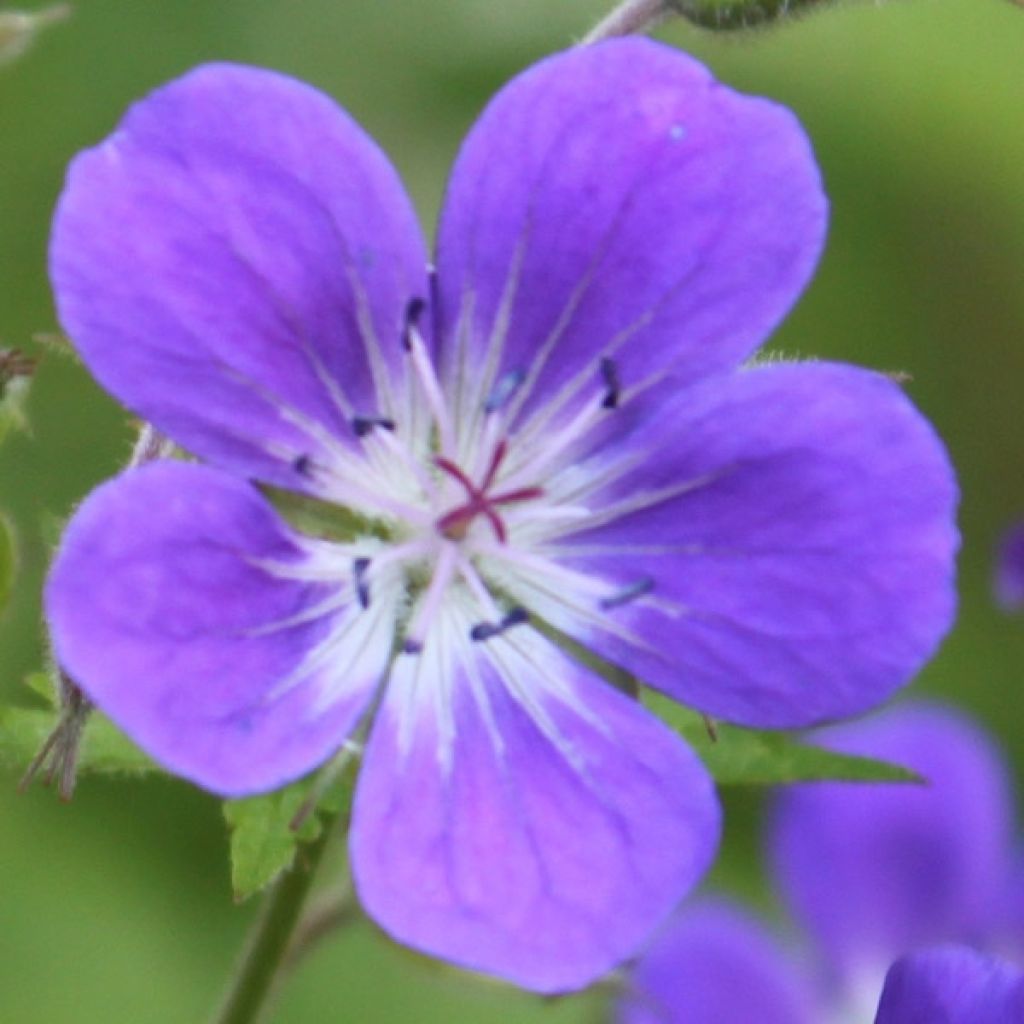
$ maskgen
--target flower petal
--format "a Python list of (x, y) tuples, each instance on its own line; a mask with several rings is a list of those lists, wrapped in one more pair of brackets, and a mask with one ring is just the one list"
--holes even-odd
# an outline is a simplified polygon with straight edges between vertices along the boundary
[(1014, 950), (1019, 960), (1024, 963), (1024, 846), (1017, 842), (1006, 890), (1001, 901), (1002, 911), (999, 932), (1002, 947)]
[(682, 910), (658, 935), (630, 974), (627, 991), (615, 1019), (623, 1024), (751, 1024), (815, 1024), (822, 1019), (816, 1009), (811, 982), (784, 953), (780, 940), (772, 936), (752, 915), (724, 901), (707, 901)]
[(92, 372), (117, 398), (185, 447), (224, 467), (302, 489), (302, 477), (291, 465), (298, 458), (326, 461), (333, 444), (352, 440), (350, 415), (382, 412), (379, 394), (401, 359), (400, 335), (406, 302), (426, 289), (426, 250), (403, 188), (385, 156), (348, 116), (315, 89), (276, 73), (232, 65), (208, 65), (164, 87), (134, 106), (111, 138), (74, 160), (56, 214), (51, 245), (51, 272), (61, 322)]
[(166, 768), (220, 794), (237, 795), (271, 789), (314, 768), (340, 746), (379, 683), (390, 651), (395, 612), (383, 595), (365, 614), (352, 599), (351, 586), (302, 581), (311, 560), (274, 511), (253, 487), (218, 471), (183, 463), (154, 463), (108, 482), (86, 499), (69, 524), (46, 588), (46, 606), (57, 658), (100, 709)]
[(526, 412), (551, 399), (564, 385), (600, 388), (599, 360), (613, 354), (628, 385), (669, 369), (690, 380), (738, 363), (766, 338), (802, 291), (818, 259), (825, 231), (826, 203), (808, 140), (790, 112), (770, 101), (743, 96), (715, 82), (703, 66), (675, 49), (635, 37), (568, 51), (539, 63), (504, 87), (472, 129), (454, 167), (439, 227), (437, 255), (441, 329), (449, 374), (462, 362), (479, 374), (489, 348), (494, 376), (525, 370), (538, 376), (523, 388)]
[(997, 604), (1006, 612), (1016, 612), (1024, 608), (1024, 523), (1015, 523), (1004, 532), (995, 561), (993, 587)]
[(1024, 975), (1008, 964), (965, 947), (945, 947), (905, 956), (893, 964), (887, 976), (875, 1024), (1017, 1024), (1024, 1019)]
[(967, 718), (950, 708), (918, 703), (896, 709), (870, 720), (828, 730), (818, 735), (820, 744), (839, 751), (889, 759), (913, 768), (928, 781), (926, 785), (813, 784), (788, 787), (778, 794), (771, 819), (768, 845), (778, 884), (795, 917), (810, 930), (834, 974), (847, 980), (881, 971), (896, 955), (924, 945), (948, 941), (975, 942), (994, 934), (1010, 870), (1013, 808), (1006, 767), (992, 740)]
[(719, 810), (709, 778), (700, 762), (679, 739), (630, 700), (594, 679), (528, 628), (470, 646), (467, 622), (451, 611), (421, 656), (400, 658), (373, 729), (355, 799), (351, 839), (354, 879), (365, 910), (394, 938), (430, 953), (545, 993), (582, 988), (632, 953), (706, 869), (718, 844)]
[(895, 384), (880, 375), (836, 365), (806, 364), (760, 367), (684, 390), (654, 415), (632, 427), (623, 419), (624, 435), (614, 454), (596, 456), (594, 472), (608, 480), (586, 498), (588, 528), (550, 542), (551, 556), (606, 584), (598, 601), (578, 595), (573, 612), (571, 586), (548, 596), (520, 591), (515, 598), (668, 694), (715, 716), (760, 727), (792, 727), (857, 713), (880, 702), (910, 677), (932, 653), (953, 618), (956, 486), (945, 452), (932, 430)]

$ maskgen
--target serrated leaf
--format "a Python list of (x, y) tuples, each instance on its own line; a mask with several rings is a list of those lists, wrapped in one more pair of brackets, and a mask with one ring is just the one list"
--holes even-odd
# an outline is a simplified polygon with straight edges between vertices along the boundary
[[(94, 712), (86, 726), (78, 762), (78, 773), (138, 775), (160, 772), (159, 767), (152, 761), (106, 718)], [(36, 755), (58, 724), (59, 712), (0, 705), (0, 768), (23, 771)]]
[(46, 706), (51, 708), (56, 707), (56, 697), (54, 684), (49, 673), (41, 670), (27, 674), (23, 681), (26, 688), (41, 698)]
[(835, 752), (803, 742), (785, 733), (752, 730), (725, 724), (716, 725), (717, 739), (712, 739), (705, 721), (701, 716), (652, 691), (644, 690), (643, 703), (682, 736), (697, 751), (718, 785), (765, 786), (814, 781), (837, 781), (895, 783), (922, 782), (920, 776), (903, 766), (880, 760)]
[(5, 607), (10, 598), (13, 587), (15, 571), (15, 545), (13, 531), (7, 519), (0, 514), (0, 612)]
[[(352, 772), (347, 770), (318, 797), (316, 789), (323, 784), (322, 773), (332, 771), (329, 764), (325, 769), (271, 793), (223, 802), (224, 815), (230, 829), (231, 866), (232, 884), (235, 901), (240, 902), (266, 887), (291, 865), (301, 845), (311, 842), (319, 837), (325, 824), (320, 812), (338, 814), (347, 807), (352, 791)], [(311, 798), (316, 800), (316, 811), (305, 815), (299, 828), (291, 827), (295, 818)]]

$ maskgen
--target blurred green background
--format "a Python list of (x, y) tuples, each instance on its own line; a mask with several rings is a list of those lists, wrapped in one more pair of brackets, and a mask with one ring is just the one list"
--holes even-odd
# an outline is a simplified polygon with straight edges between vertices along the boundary
[[(990, 560), (1001, 527), (1024, 512), (1024, 13), (1004, 0), (909, 0), (888, 5), (850, 4), (771, 31), (723, 39), (674, 23), (658, 34), (704, 59), (728, 84), (782, 100), (797, 111), (814, 141), (833, 203), (830, 246), (815, 282), (774, 343), (789, 353), (820, 355), (913, 374), (910, 392), (947, 438), (963, 484), (962, 610), (958, 627), (912, 691), (948, 696), (979, 715), (1011, 753), (1019, 778), (1024, 770), (1024, 623), (999, 616), (989, 600)], [(428, 226), (433, 222), (450, 159), (475, 112), (505, 79), (535, 59), (572, 42), (611, 5), (595, 0), (349, 0), (80, 0), (71, 21), (51, 30), (26, 57), (0, 71), (0, 344), (31, 347), (31, 334), (55, 329), (45, 265), (49, 218), (69, 157), (108, 133), (130, 101), (202, 60), (228, 59), (276, 67), (308, 80), (337, 98), (381, 141), (404, 175)], [(123, 1021), (144, 1024), (202, 1020), (214, 1003), (254, 910), (231, 905), (223, 822), (217, 802), (182, 783), (85, 780), (70, 806), (40, 787), (18, 797), (13, 775), (0, 780), (0, 1023)], [(47, 525), (123, 462), (133, 431), (124, 414), (72, 360), (48, 354), (31, 396), (32, 434), (10, 440), (0, 452), (0, 504), (15, 520), (22, 549), (18, 593), (0, 623), (0, 698), (19, 699), (19, 682), (44, 656), (37, 597), (48, 554)], [(285, 989), (276, 1020), (282, 1022), (357, 1021), (591, 1021), (599, 1005), (593, 996), (545, 1002), (435, 966), (395, 948), (362, 921), (316, 952)], [(729, 794), (730, 828), (718, 879), (767, 904), (755, 859), (758, 800), (749, 794)]]

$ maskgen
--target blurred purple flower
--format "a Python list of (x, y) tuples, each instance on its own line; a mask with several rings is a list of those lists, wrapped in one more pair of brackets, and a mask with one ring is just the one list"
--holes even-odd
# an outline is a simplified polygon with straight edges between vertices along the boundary
[(869, 720), (822, 731), (815, 740), (832, 749), (892, 760), (910, 767), (928, 781), (926, 785), (811, 784), (791, 787), (779, 792), (769, 826), (768, 852), (785, 904), (815, 942), (825, 973), (840, 990), (867, 987), (877, 992), (886, 969), (895, 957), (922, 947), (948, 942), (984, 944), (995, 938), (1003, 923), (1002, 904), (1011, 882), (1013, 807), (1008, 768), (988, 734), (955, 709), (921, 702), (903, 706)]
[(998, 548), (994, 572), (994, 589), (996, 601), (1002, 609), (1008, 612), (1020, 611), (1024, 606), (1024, 523), (1017, 523), (1005, 531)]
[[(784, 902), (813, 942), (815, 955), (798, 960), (741, 909), (694, 910), (685, 911), (655, 942), (633, 971), (621, 1018), (629, 1024), (672, 1021), (714, 1024), (758, 1006), (758, 1019), (840, 1024), (872, 1020), (887, 971), (897, 958), (949, 942), (1010, 951), (1015, 937), (1003, 906), (1014, 880), (1011, 857), (1013, 808), (1006, 766), (990, 738), (960, 712), (921, 702), (819, 734), (819, 740), (831, 749), (894, 760), (910, 766), (929, 781), (926, 786), (825, 783), (787, 787), (778, 794), (769, 827), (769, 854)], [(890, 995), (887, 1021), (939, 1023), (947, 1017), (905, 1016), (903, 996)], [(966, 951), (933, 960), (938, 965), (973, 961)], [(660, 1016), (645, 1017), (643, 1009), (655, 1001), (669, 1009)], [(689, 976), (704, 962), (714, 962), (700, 983)], [(918, 986), (896, 980), (889, 986), (913, 994)], [(916, 968), (898, 967), (895, 977), (916, 977)], [(966, 1024), (974, 1019), (961, 1014), (947, 1019)]]
[(778, 939), (748, 912), (724, 900), (705, 900), (684, 909), (666, 926), (630, 972), (616, 1018), (623, 1024), (752, 1024), (823, 1024), (812, 983), (794, 957), (789, 956)]
[(1020, 1024), (1024, 1019), (1024, 973), (1009, 964), (966, 947), (950, 946), (909, 955), (895, 962), (887, 974), (875, 1024)]
[[(703, 766), (676, 736), (532, 628), (541, 619), (707, 714), (754, 726), (797, 726), (858, 712), (883, 700), (929, 657), (952, 618), (955, 484), (941, 444), (898, 387), (881, 375), (828, 363), (739, 368), (786, 313), (812, 273), (823, 242), (827, 210), (809, 143), (789, 111), (724, 89), (690, 58), (635, 38), (548, 58), (503, 89), (472, 130), (455, 165), (439, 227), (434, 276), (410, 205), (388, 160), (348, 117), (314, 89), (271, 72), (221, 65), (198, 69), (134, 106), (112, 138), (74, 161), (54, 226), (50, 264), (61, 321), (96, 377), (128, 407), (211, 465), (165, 462), (122, 475), (90, 496), (70, 523), (46, 590), (56, 655), (95, 702), (163, 765), (222, 795), (267, 791), (315, 768), (338, 748), (380, 696), (353, 806), (351, 845), (354, 879), (365, 908), (392, 936), (424, 950), (546, 992), (582, 986), (630, 953), (704, 871), (717, 846), (719, 810)], [(331, 537), (296, 534), (249, 479), (355, 511)]]

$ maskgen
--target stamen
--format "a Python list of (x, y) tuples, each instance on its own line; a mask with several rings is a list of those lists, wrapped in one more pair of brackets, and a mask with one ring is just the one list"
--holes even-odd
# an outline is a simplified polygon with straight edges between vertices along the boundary
[(386, 453), (393, 458), (400, 460), (416, 479), (431, 505), (435, 504), (436, 496), (436, 485), (422, 463), (410, 450), (408, 446), (395, 436), (395, 432), (389, 429), (373, 431), (370, 441), (371, 444), (375, 443), (381, 445)]
[(546, 433), (535, 431), (517, 433), (514, 466), (506, 479), (506, 483), (519, 482), (528, 477), (536, 479), (538, 475), (547, 475), (561, 464), (571, 462), (576, 456), (576, 450), (594, 426), (605, 418), (608, 411), (604, 404), (604, 397), (596, 397), (583, 405), (568, 423), (560, 429), (550, 427)]
[(501, 619), (501, 613), (487, 586), (465, 553), (460, 551), (457, 569), (485, 615), (492, 620)]
[(301, 454), (292, 460), (292, 467), (300, 476), (309, 477), (312, 475), (313, 464), (311, 456), (307, 454)]
[(631, 583), (614, 594), (599, 600), (599, 607), (605, 610), (613, 609), (629, 603), (640, 597), (650, 593), (654, 588), (654, 582), (649, 576)]
[(600, 361), (600, 371), (607, 389), (601, 403), (603, 409), (616, 409), (619, 403), (621, 388), (617, 365), (613, 360), (604, 356)]
[(456, 544), (444, 543), (441, 548), (430, 584), (419, 604), (407, 629), (402, 649), (405, 654), (417, 654), (423, 651), (426, 636), (441, 605), (442, 599), (450, 584), (457, 564), (459, 552)]
[(440, 436), (440, 446), (442, 451), (454, 452), (454, 434), (445, 399), (432, 361), (417, 325), (418, 318), (425, 306), (425, 301), (419, 297), (409, 301), (406, 311), (406, 322), (403, 334), (403, 345), (412, 362), (416, 379), (426, 399)]
[(479, 544), (476, 549), (482, 558), (500, 560), (519, 575), (525, 575), (532, 580), (543, 579), (548, 581), (555, 592), (564, 598), (573, 595), (587, 596), (589, 606), (591, 597), (596, 598), (598, 594), (606, 589), (606, 585), (600, 580), (577, 571), (540, 553), (534, 553), (521, 549), (513, 550), (488, 544)]
[(374, 487), (371, 479), (365, 487), (357, 481), (354, 474), (341, 474), (328, 465), (323, 470), (324, 476), (322, 481), (324, 492), (330, 499), (340, 504), (345, 504), (355, 507), (361, 506), (381, 511), (398, 519), (403, 519), (411, 523), (426, 524), (430, 519), (429, 512), (406, 501), (391, 498), (378, 487)]
[(371, 563), (370, 557), (359, 557), (353, 560), (353, 572), (355, 584), (355, 589), (358, 602), (364, 610), (370, 606), (370, 591), (366, 575)]
[(357, 437), (363, 438), (378, 428), (391, 432), (395, 430), (396, 425), (393, 419), (382, 416), (354, 416), (351, 422), (352, 427)]
[(484, 405), (484, 411), (489, 414), (496, 412), (504, 408), (518, 390), (526, 378), (526, 371), (520, 368), (512, 370), (504, 374), (497, 382), (486, 399)]
[(405, 308), (402, 336), (402, 345), (407, 352), (412, 350), (412, 332), (418, 328), (418, 323), (426, 304), (424, 298), (416, 296), (410, 299)]
[(529, 614), (525, 608), (516, 605), (497, 623), (482, 622), (473, 626), (470, 631), (470, 639), (477, 642), (482, 642), (504, 633), (515, 626), (527, 623), (529, 619)]

